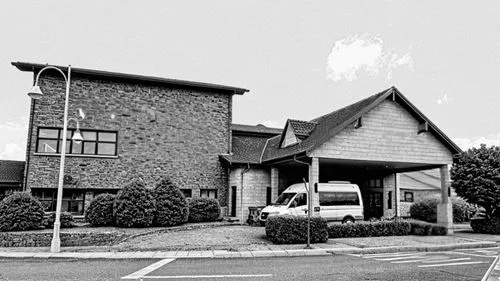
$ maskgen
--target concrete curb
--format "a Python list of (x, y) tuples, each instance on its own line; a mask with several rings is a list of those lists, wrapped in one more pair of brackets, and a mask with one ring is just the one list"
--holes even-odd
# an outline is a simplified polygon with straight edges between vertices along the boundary
[(414, 251), (421, 252), (428, 252), (443, 251), (460, 249), (483, 248), (489, 248), (498, 246), (496, 242), (472, 242), (470, 243), (465, 243), (442, 245), (418, 246), (400, 246), (378, 247), (360, 248), (356, 249), (350, 248), (343, 248), (327, 250), (328, 253), (334, 254), (370, 254), (385, 253), (408, 252)]
[(164, 251), (110, 252), (63, 252), (59, 253), (37, 252), (0, 252), (0, 258), (6, 258), (21, 259), (30, 258), (53, 259), (63, 259), (67, 258), (80, 259), (163, 259), (167, 258), (182, 259), (205, 258), (249, 258), (272, 257), (289, 257), (312, 256), (328, 256), (340, 254), (366, 254), (391, 253), (413, 251), (424, 252), (454, 250), (459, 249), (484, 248), (497, 247), (497, 242), (474, 242), (472, 243), (467, 243), (444, 245), (420, 246), (404, 246), (382, 247), (358, 248), (353, 247), (332, 249), (300, 249), (280, 250), (258, 251), (241, 251), (237, 252), (224, 250), (200, 251)]

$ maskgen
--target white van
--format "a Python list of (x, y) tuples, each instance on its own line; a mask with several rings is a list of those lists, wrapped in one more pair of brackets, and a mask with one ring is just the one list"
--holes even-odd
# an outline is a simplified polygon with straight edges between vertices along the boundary
[[(318, 186), (320, 210), (319, 215), (329, 221), (339, 221), (343, 223), (351, 223), (357, 220), (363, 220), (363, 203), (359, 187), (355, 184), (349, 182), (339, 181), (333, 181), (326, 183), (319, 183)], [(270, 216), (287, 214), (301, 216), (307, 215), (307, 192), (304, 183), (298, 183), (290, 186), (279, 196), (273, 204), (262, 209), (259, 219), (261, 224), (264, 225), (266, 220)]]

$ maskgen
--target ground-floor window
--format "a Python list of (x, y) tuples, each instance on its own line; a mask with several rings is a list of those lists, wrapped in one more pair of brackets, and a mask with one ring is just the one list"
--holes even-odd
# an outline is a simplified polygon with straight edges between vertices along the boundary
[(217, 199), (217, 189), (201, 189), (200, 192), (200, 197), (213, 198)]
[(184, 194), (185, 198), (192, 198), (192, 189), (180, 189), (183, 194)]
[[(64, 212), (69, 212), (75, 215), (83, 215), (84, 211), (85, 191), (83, 190), (75, 190), (67, 189), (63, 191), (63, 195), (61, 209)], [(33, 196), (37, 198), (42, 204), (45, 212), (51, 212), (56, 211), (57, 197), (57, 189), (33, 189), (32, 192)]]
[(413, 192), (404, 192), (404, 196), (402, 196), (401, 201), (406, 202), (414, 202), (414, 196)]

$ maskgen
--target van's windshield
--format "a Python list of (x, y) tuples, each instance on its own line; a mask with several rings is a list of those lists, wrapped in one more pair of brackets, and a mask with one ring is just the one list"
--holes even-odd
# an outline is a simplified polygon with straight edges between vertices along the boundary
[(290, 201), (296, 194), (297, 193), (282, 193), (276, 200), (272, 205), (287, 205)]

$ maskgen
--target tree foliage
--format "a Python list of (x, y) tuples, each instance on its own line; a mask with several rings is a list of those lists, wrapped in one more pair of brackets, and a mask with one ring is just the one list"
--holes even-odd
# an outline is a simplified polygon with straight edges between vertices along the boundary
[(462, 153), (452, 167), (451, 172), (452, 186), (458, 195), (465, 199), (468, 203), (476, 204), (484, 208), (488, 219), (494, 215), (500, 215), (500, 184), (496, 183), (495, 179), (500, 173), (500, 147), (496, 146), (488, 147), (482, 143), (480, 148), (472, 148)]

